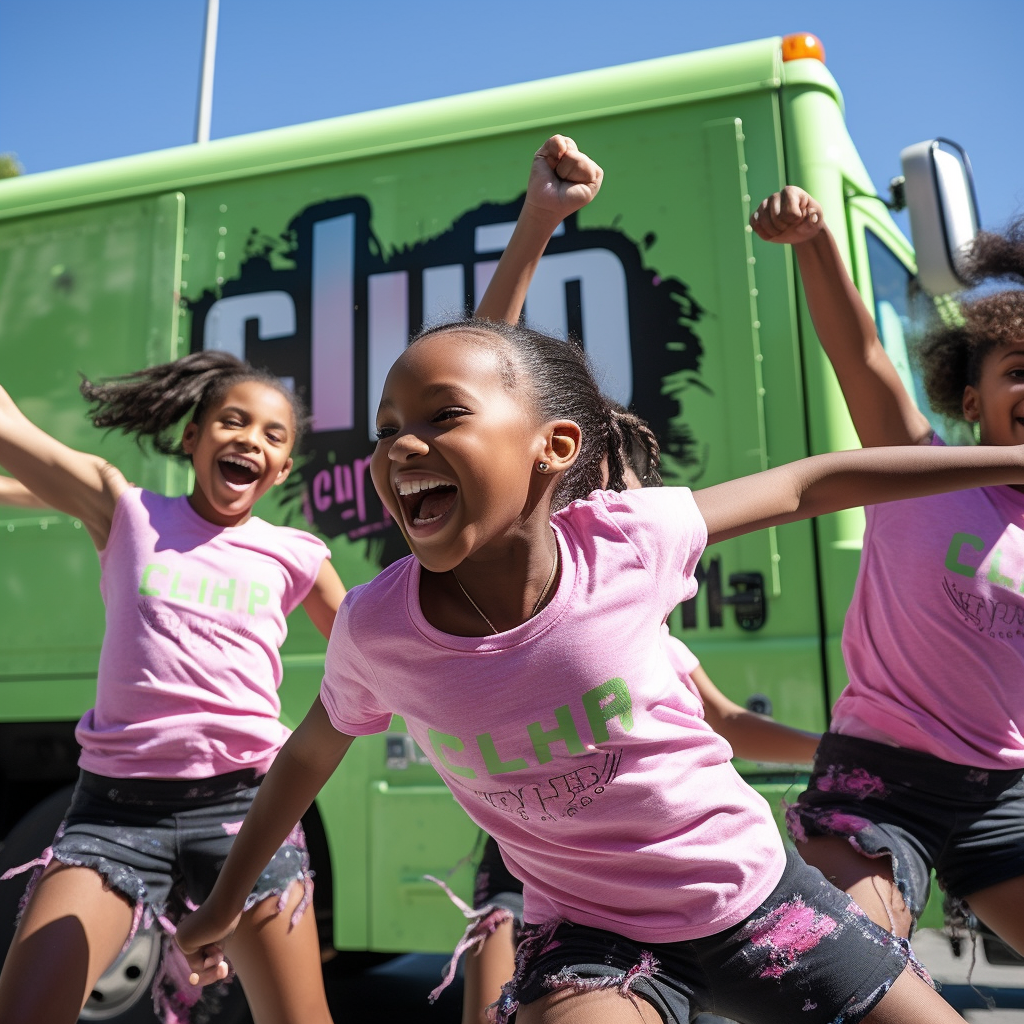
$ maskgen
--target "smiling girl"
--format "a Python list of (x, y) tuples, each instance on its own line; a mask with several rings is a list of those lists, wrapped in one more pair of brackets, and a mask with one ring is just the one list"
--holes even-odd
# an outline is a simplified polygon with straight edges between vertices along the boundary
[(685, 1021), (701, 1007), (740, 1020), (943, 1022), (960, 1018), (911, 970), (907, 944), (874, 925), (817, 872), (786, 854), (766, 803), (740, 779), (730, 763), (730, 748), (691, 710), (660, 638), (666, 615), (696, 591), (694, 571), (705, 544), (859, 503), (910, 497), (933, 490), (1024, 481), (1024, 449), (875, 449), (820, 456), (696, 492), (673, 487), (617, 492), (599, 490), (604, 457), (614, 464), (609, 410), (578, 347), (521, 327), (470, 320), (436, 328), (418, 336), (391, 368), (381, 399), (372, 474), (377, 491), (408, 539), (412, 553), (348, 595), (334, 625), (320, 697), (273, 763), (208, 901), (181, 923), (177, 936), (200, 982), (213, 975), (260, 868), (292, 828), (358, 735), (381, 732), (398, 713), (464, 808), (501, 846), (509, 867), (525, 883), (525, 919), (532, 927), (500, 1009), (503, 1017), (518, 1004), (518, 1022)]
[[(196, 482), (190, 497), (168, 498), (132, 486), (104, 459), (68, 448), (29, 422), (0, 387), (0, 461), (37, 499), (82, 521), (99, 553), (107, 626), (100, 655), (96, 704), (78, 723), (81, 776), (58, 836), (37, 862), (21, 921), (0, 976), (0, 1018), (5, 1022), (74, 1022), (96, 981), (143, 924), (156, 923), (171, 933), (185, 908), (205, 899), (262, 778), (289, 733), (278, 719), (285, 616), (301, 603), (325, 637), (345, 592), (322, 542), (306, 532), (272, 525), (252, 515), (255, 501), (287, 478), (305, 417), (294, 395), (275, 378), (224, 353), (206, 352), (83, 388), (96, 425), (153, 438), (156, 449), (190, 459)], [(296, 826), (266, 856), (246, 897), (242, 922), (230, 940), (231, 955), (257, 1022), (329, 1022), (313, 915), (305, 913), (312, 885), (301, 827)], [(177, 986), (167, 956), (153, 997), (167, 1021), (186, 1021), (199, 990)], [(179, 443), (168, 440), (168, 431), (191, 411)], [(226, 977), (226, 964), (210, 976)]]
[[(1018, 482), (868, 508), (861, 568), (844, 630), (843, 648), (851, 683), (839, 698), (806, 793), (790, 811), (790, 826), (804, 856), (851, 894), (875, 921), (907, 937), (924, 908), (933, 867), (942, 888), (1024, 954), (1024, 632), (1024, 495)], [(762, 239), (793, 244), (817, 332), (837, 375), (862, 444), (880, 450), (896, 445), (942, 446), (942, 442), (905, 389), (843, 264), (818, 202), (791, 186), (763, 201), (751, 222)], [(976, 425), (981, 448), (1019, 445), (1024, 433), (1024, 222), (1005, 235), (981, 233), (969, 255), (968, 272), (976, 283), (994, 277), (994, 287), (959, 302), (960, 320), (932, 333), (923, 343), (920, 359), (930, 403), (942, 415)]]

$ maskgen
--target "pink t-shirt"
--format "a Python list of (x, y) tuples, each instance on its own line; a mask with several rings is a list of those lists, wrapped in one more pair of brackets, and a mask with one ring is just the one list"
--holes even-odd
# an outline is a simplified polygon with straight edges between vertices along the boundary
[(1024, 495), (1006, 485), (954, 492), (869, 507), (859, 576), (844, 628), (843, 647), (850, 683), (835, 705), (833, 730), (892, 742), (959, 764), (988, 769), (1024, 768), (1024, 593)]
[(168, 498), (133, 487), (117, 502), (107, 546), (100, 554), (101, 591), (106, 607), (107, 626), (100, 657), (96, 706), (80, 720), (76, 735), (83, 749), (79, 763), (83, 769), (109, 777), (202, 778), (250, 767), (265, 772), (289, 732), (278, 720), (280, 705), (276, 691), (283, 675), (279, 649), (287, 634), (285, 618), (308, 594), (328, 552), (324, 543), (305, 531), (274, 526), (254, 516), (238, 527), (222, 528), (198, 516), (184, 497)]
[(692, 678), (692, 673), (700, 664), (699, 660), (682, 641), (670, 634), (667, 624), (662, 629), (662, 638), (665, 645), (666, 654), (678, 678), (696, 699), (698, 706), (695, 711), (700, 717), (704, 718), (704, 709), (703, 700)]
[(767, 805), (733, 770), (730, 747), (698, 715), (699, 701), (678, 680), (661, 637), (668, 611), (697, 591), (693, 571), (706, 542), (706, 527), (687, 489), (596, 492), (551, 517), (562, 560), (560, 582), (548, 606), (516, 629), (484, 638), (443, 634), (426, 622), (419, 604), (420, 565), (411, 555), (391, 566), (370, 583), (353, 589), (342, 604), (329, 645), (321, 698), (334, 726), (346, 735), (368, 734), (387, 730), (392, 713), (399, 714), (466, 812), (499, 843), (511, 871), (524, 882), (526, 920), (535, 924), (560, 917), (655, 943), (710, 935), (743, 920), (761, 904), (781, 878), (785, 852)]

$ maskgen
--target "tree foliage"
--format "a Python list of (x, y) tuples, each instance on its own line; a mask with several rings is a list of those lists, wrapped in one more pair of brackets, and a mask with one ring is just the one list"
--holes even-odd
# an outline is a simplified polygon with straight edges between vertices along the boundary
[(16, 177), (24, 173), (24, 168), (14, 153), (0, 153), (0, 179)]

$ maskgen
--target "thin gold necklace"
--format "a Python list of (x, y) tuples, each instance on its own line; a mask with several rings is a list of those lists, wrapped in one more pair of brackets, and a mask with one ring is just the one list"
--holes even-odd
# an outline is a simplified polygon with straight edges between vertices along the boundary
[[(550, 573), (546, 583), (532, 609), (529, 618), (534, 617), (548, 593), (555, 576), (558, 562), (558, 550), (556, 546)], [(469, 602), (496, 636), (500, 632), (482, 610), (462, 584), (453, 567), (451, 571), (460, 589)]]

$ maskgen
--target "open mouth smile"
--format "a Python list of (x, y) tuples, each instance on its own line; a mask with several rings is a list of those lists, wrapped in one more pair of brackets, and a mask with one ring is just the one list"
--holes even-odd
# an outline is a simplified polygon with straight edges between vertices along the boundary
[(458, 493), (458, 487), (449, 482), (438, 479), (425, 478), (399, 480), (396, 484), (396, 488), (406, 521), (415, 527), (429, 526), (440, 522), (453, 507)]
[(237, 490), (243, 490), (247, 488), (258, 479), (260, 474), (258, 464), (252, 459), (236, 454), (229, 454), (218, 459), (218, 465), (221, 475), (230, 488)]

